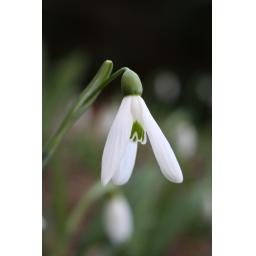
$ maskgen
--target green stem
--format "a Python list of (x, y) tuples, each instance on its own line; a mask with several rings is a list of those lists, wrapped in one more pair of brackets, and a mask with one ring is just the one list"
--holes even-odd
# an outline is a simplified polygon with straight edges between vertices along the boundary
[(101, 84), (100, 88), (92, 93), (91, 94), (87, 101), (83, 104), (77, 112), (76, 118), (79, 118), (88, 108), (96, 99), (100, 93), (102, 89), (106, 86), (111, 82), (117, 78), (124, 73), (127, 68), (125, 67), (118, 70), (109, 77), (106, 81)]
[(111, 75), (113, 64), (111, 61), (107, 60), (102, 65), (95, 76), (89, 84), (83, 91), (78, 99), (73, 106), (69, 111), (61, 124), (46, 146), (43, 150), (43, 167), (45, 166), (53, 155), (56, 149), (69, 129), (71, 128), (81, 115), (91, 106), (98, 96), (103, 88), (119, 76), (122, 75), (127, 68), (122, 68), (117, 71)]
[(101, 183), (96, 183), (90, 190), (89, 192), (85, 192), (83, 196), (81, 198), (75, 209), (74, 209), (67, 222), (66, 230), (66, 234), (70, 237), (77, 229), (86, 211), (91, 204), (98, 199), (107, 193), (114, 190), (116, 188), (112, 185), (104, 186), (103, 187)]
[(86, 213), (86, 212), (90, 205), (103, 196), (114, 191), (116, 189), (113, 185), (103, 186), (99, 183), (96, 183), (89, 191), (85, 191), (77, 205), (72, 212), (69, 217), (67, 221), (66, 227), (63, 235), (57, 244), (53, 255), (61, 256), (66, 255), (69, 245), (71, 238), (80, 225), (82, 220)]

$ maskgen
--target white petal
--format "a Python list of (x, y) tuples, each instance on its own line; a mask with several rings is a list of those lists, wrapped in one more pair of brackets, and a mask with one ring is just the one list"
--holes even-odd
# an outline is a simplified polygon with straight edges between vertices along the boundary
[(176, 183), (180, 183), (183, 181), (183, 177), (182, 172), (176, 158), (170, 145), (168, 141), (162, 132), (160, 128), (152, 116), (147, 107), (143, 99), (140, 96), (140, 103), (142, 107), (143, 117), (143, 122), (144, 126), (149, 138), (152, 148), (161, 170), (164, 176), (169, 180)]
[(141, 100), (139, 99), (143, 99), (139, 96), (131, 96), (131, 110), (134, 120), (136, 120), (140, 122), (142, 122), (142, 105), (140, 103)]
[(137, 143), (130, 140), (129, 141), (123, 154), (119, 168), (112, 178), (114, 184), (118, 185), (122, 185), (126, 183), (129, 179), (132, 173), (134, 166), (136, 158), (137, 150)]
[[(134, 121), (138, 121), (142, 126), (143, 123), (143, 108), (140, 102), (142, 98), (139, 96), (130, 96), (131, 98), (131, 110), (133, 118)], [(146, 144), (147, 142), (147, 138), (146, 133), (145, 131), (143, 141), (138, 141), (142, 144)], [(143, 128), (144, 130), (144, 127)]]
[(133, 120), (130, 109), (131, 105), (131, 101), (130, 97), (124, 97), (121, 103), (120, 107), (112, 125), (104, 148), (102, 160), (101, 173), (101, 180), (103, 185), (106, 185), (110, 180), (120, 165), (121, 157), (123, 156), (125, 148), (129, 140)]

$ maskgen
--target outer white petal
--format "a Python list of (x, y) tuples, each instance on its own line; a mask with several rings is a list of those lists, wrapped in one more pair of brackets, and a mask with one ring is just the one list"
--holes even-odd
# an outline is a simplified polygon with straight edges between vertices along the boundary
[(152, 148), (161, 170), (164, 176), (169, 180), (176, 183), (180, 183), (183, 181), (183, 177), (182, 172), (176, 158), (170, 145), (160, 128), (152, 116), (145, 103), (143, 99), (140, 96), (140, 103), (142, 107), (143, 121), (144, 127), (148, 135)]
[(126, 183), (129, 179), (132, 173), (134, 166), (136, 158), (137, 150), (137, 142), (133, 142), (130, 140), (129, 140), (121, 160), (119, 168), (112, 178), (113, 183), (117, 185), (122, 185)]
[(120, 107), (109, 132), (103, 153), (101, 171), (101, 180), (103, 185), (106, 185), (110, 180), (118, 169), (120, 165), (120, 162), (125, 150), (125, 148), (129, 140), (132, 124), (133, 121), (130, 109), (131, 105), (131, 101), (130, 97), (124, 97), (121, 103)]

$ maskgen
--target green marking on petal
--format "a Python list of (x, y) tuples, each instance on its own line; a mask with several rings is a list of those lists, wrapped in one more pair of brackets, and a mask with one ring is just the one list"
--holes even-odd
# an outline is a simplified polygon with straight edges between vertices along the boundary
[(144, 140), (145, 133), (143, 128), (141, 124), (137, 121), (133, 122), (133, 124), (131, 132), (130, 138), (133, 142), (137, 142), (138, 141), (142, 143)]

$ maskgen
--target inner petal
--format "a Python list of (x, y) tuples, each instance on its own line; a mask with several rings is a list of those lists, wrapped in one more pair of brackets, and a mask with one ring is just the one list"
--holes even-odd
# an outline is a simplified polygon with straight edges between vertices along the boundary
[(133, 122), (132, 128), (130, 136), (130, 140), (134, 142), (140, 142), (141, 144), (145, 144), (146, 142), (146, 134), (144, 130), (142, 125), (141, 125), (137, 120)]

